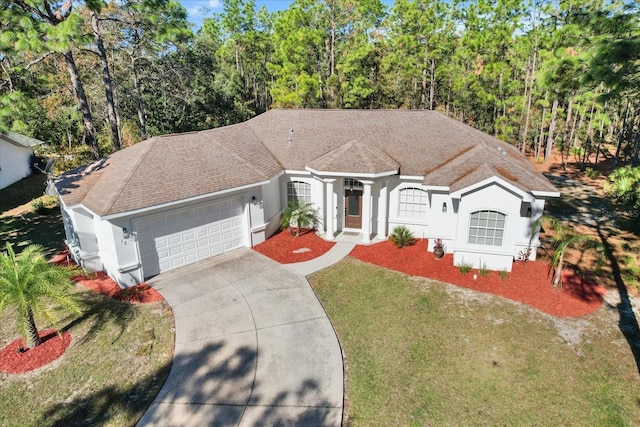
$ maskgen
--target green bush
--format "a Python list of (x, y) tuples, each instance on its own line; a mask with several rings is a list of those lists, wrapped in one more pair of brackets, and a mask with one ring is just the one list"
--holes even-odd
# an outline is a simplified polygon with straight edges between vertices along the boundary
[(410, 245), (414, 245), (415, 241), (413, 234), (406, 226), (398, 226), (394, 228), (393, 232), (390, 236), (390, 240), (399, 248), (401, 248)]
[(43, 214), (47, 209), (43, 200), (41, 199), (37, 199), (30, 203), (32, 204), (31, 205), (32, 211), (36, 213), (37, 214)]
[(498, 272), (498, 274), (499, 278), (505, 280), (508, 278), (508, 273), (506, 269), (503, 269)]
[(588, 178), (594, 179), (598, 177), (599, 175), (599, 171), (593, 168), (589, 167), (587, 167), (585, 171), (586, 174)]
[(486, 264), (482, 264), (479, 269), (479, 274), (482, 276), (487, 276), (489, 272), (488, 267), (487, 269)]
[(472, 264), (464, 263), (466, 262), (462, 262), (458, 264), (457, 264), (456, 268), (457, 267), (461, 274), (466, 275), (472, 268)]
[(40, 215), (47, 213), (49, 210), (59, 206), (59, 199), (55, 196), (44, 196), (36, 199), (31, 202), (31, 207), (33, 212)]
[(625, 166), (615, 170), (608, 175), (609, 182), (604, 185), (604, 190), (606, 195), (615, 201), (621, 204), (634, 209), (640, 208), (640, 168), (636, 168), (631, 166)]

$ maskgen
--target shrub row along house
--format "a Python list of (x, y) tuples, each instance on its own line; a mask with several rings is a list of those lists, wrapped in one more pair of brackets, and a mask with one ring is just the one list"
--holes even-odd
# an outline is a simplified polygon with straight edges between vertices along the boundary
[(105, 270), (120, 286), (132, 286), (148, 277), (241, 247), (258, 245), (279, 229), (280, 214), (290, 200), (310, 202), (318, 215), (317, 232), (330, 241), (341, 233), (358, 233), (363, 244), (383, 240), (397, 225), (405, 225), (419, 238), (442, 239), (448, 252), (453, 253), (454, 262), (510, 270), (515, 256), (530, 245), (534, 248), (539, 244), (535, 222), (542, 214), (546, 198), (560, 196), (556, 188), (514, 147), (435, 111), (390, 110), (271, 110), (243, 123), (210, 130), (154, 137), (56, 179), (56, 187), (60, 196), (68, 247), (76, 260), (90, 270)]

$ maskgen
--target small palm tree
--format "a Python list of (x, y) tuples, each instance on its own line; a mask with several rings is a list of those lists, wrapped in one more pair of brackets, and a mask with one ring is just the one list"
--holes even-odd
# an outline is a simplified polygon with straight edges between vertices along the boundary
[(291, 236), (294, 236), (293, 229), (295, 226), (296, 230), (295, 236), (299, 236), (301, 228), (307, 228), (312, 227), (317, 220), (317, 218), (311, 204), (300, 201), (291, 201), (284, 210), (281, 219), (281, 228), (283, 229), (288, 228)]
[(55, 303), (60, 306), (80, 315), (80, 311), (70, 291), (74, 283), (69, 279), (81, 271), (76, 267), (62, 266), (49, 263), (44, 259), (42, 246), (36, 245), (30, 245), (17, 257), (11, 245), (7, 243), (5, 252), (0, 253), (0, 312), (7, 306), (15, 306), (17, 313), (17, 324), (20, 334), (28, 348), (33, 348), (42, 343), (34, 319), (34, 315), (54, 325), (57, 319), (51, 303)]
[[(576, 235), (571, 228), (564, 226), (561, 221), (554, 217), (547, 215), (543, 215), (542, 220), (547, 222), (554, 230), (553, 245), (554, 250), (552, 258), (552, 265), (554, 272), (552, 283), (553, 287), (562, 287), (562, 273), (564, 266), (564, 259), (565, 253), (568, 248), (580, 247), (584, 250), (594, 249), (598, 251), (602, 258), (603, 250), (603, 245), (596, 239), (587, 235)], [(597, 262), (600, 264), (602, 259)]]

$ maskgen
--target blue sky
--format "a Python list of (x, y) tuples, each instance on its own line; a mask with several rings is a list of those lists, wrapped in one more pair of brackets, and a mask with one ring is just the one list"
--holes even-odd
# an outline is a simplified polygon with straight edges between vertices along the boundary
[[(214, 13), (219, 13), (223, 11), (222, 4), (222, 0), (180, 0), (180, 3), (187, 9), (189, 21), (196, 25), (195, 29), (199, 28), (204, 18), (209, 17)], [(271, 13), (279, 10), (285, 10), (293, 0), (256, 0), (257, 9), (261, 9), (264, 4)]]
[[(189, 21), (193, 23), (195, 26), (194, 30), (197, 30), (201, 25), (204, 18), (209, 17), (214, 13), (219, 13), (223, 11), (222, 0), (179, 0), (182, 5), (187, 9)], [(293, 0), (256, 0), (257, 9), (261, 9), (264, 4), (270, 12), (273, 12), (286, 9)], [(389, 6), (393, 3), (393, 0), (383, 0), (381, 1)]]

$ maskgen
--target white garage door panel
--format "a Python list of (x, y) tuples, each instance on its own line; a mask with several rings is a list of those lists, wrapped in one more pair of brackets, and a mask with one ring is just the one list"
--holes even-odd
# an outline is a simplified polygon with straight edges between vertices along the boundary
[(237, 198), (176, 210), (161, 214), (134, 220), (134, 229), (137, 233), (145, 278), (185, 265), (241, 247), (246, 245), (246, 235), (244, 209), (244, 203), (241, 198)]

